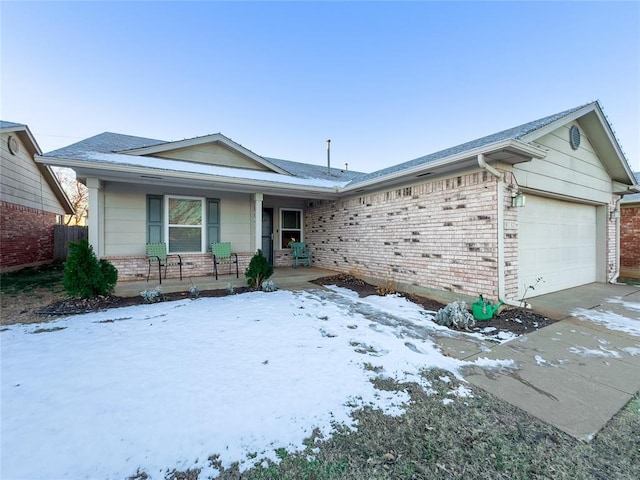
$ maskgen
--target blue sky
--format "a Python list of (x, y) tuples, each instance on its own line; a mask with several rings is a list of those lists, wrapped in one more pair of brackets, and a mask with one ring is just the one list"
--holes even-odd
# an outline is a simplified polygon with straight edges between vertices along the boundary
[(45, 152), (105, 131), (169, 140), (175, 140), (220, 132), (260, 155), (319, 164), (326, 163), (326, 139), (331, 138), (331, 165), (364, 171), (376, 170), (599, 99), (615, 130), (633, 170), (640, 171), (640, 2), (221, 2), (1, 2), (1, 63), (0, 118), (28, 124)]

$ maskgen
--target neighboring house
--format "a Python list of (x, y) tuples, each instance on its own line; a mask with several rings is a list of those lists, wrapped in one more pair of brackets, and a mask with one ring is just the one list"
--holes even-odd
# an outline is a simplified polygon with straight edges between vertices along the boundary
[[(597, 101), (452, 148), (368, 174), (262, 157), (219, 134), (172, 142), (105, 133), (36, 158), (39, 163), (73, 168), (89, 189), (89, 240), (98, 254), (116, 264), (122, 279), (146, 278), (145, 242), (166, 241), (170, 251), (181, 252), (187, 276), (211, 273), (210, 242), (229, 241), (245, 266), (258, 248), (277, 266), (290, 265), (288, 244), (291, 239), (306, 241), (312, 250), (314, 265), (393, 283), (402, 288), (414, 287), (517, 301), (525, 292), (531, 296), (588, 283), (612, 281), (618, 272), (618, 223), (612, 220), (619, 196), (636, 188), (632, 172)], [(525, 207), (516, 206), (525, 195)]]
[(59, 182), (48, 165), (34, 163), (34, 156), (43, 154), (34, 137), (26, 125), (10, 122), (0, 121), (0, 158), (1, 162), (0, 181), (0, 271), (4, 272), (42, 264), (52, 261), (54, 252), (54, 225), (60, 223), (62, 215), (73, 213), (73, 209)]
[[(635, 279), (640, 279), (640, 193), (624, 196), (620, 204), (620, 223), (621, 227), (620, 242), (620, 276), (624, 278)], [(640, 184), (640, 171), (634, 174), (637, 183)]]

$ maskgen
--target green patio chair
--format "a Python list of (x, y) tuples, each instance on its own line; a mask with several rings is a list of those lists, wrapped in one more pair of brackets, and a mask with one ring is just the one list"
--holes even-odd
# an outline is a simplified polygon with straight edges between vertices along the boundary
[(166, 278), (168, 266), (179, 266), (180, 272), (180, 279), (182, 282), (182, 262), (180, 254), (167, 254), (167, 248), (165, 243), (150, 243), (146, 245), (146, 253), (149, 265), (148, 272), (147, 281), (149, 281), (152, 263), (158, 263), (159, 279), (160, 285), (162, 282), (162, 275), (161, 268), (165, 267), (165, 278)]
[(292, 253), (293, 261), (293, 266), (295, 269), (299, 265), (310, 267), (311, 265), (311, 252), (309, 251), (305, 242), (291, 242), (290, 245)]
[(211, 249), (213, 257), (213, 272), (216, 280), (218, 280), (218, 265), (228, 264), (229, 268), (229, 274), (231, 274), (231, 266), (235, 263), (236, 274), (236, 278), (239, 278), (238, 263), (238, 259), (237, 254), (231, 251), (231, 242), (222, 242), (220, 243), (214, 243), (211, 245)]

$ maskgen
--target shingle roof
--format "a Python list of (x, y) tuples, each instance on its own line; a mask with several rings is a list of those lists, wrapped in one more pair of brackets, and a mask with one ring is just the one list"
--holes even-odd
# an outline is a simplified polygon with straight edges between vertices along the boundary
[(511, 139), (515, 140), (519, 140), (526, 135), (546, 126), (584, 107), (589, 104), (585, 104), (565, 111), (530, 122), (496, 133), (483, 137), (421, 157), (383, 169), (371, 173), (360, 180), (368, 180), (414, 167), (422, 164), (426, 164), (461, 153), (502, 141)]
[(22, 127), (26, 127), (26, 125), (24, 124), (17, 123), (6, 121), (4, 121), (0, 120), (0, 128), (11, 128)]
[[(88, 152), (113, 153), (167, 143), (166, 141), (132, 136), (109, 132), (105, 132), (60, 149), (49, 152), (43, 155), (49, 157), (55, 157), (72, 158)], [(279, 159), (263, 157), (270, 162), (297, 177), (302, 178), (325, 179), (330, 180), (349, 181), (361, 177), (366, 174), (354, 171), (344, 171), (340, 169), (332, 168), (329, 176), (326, 167)]]
[(368, 174), (360, 172), (339, 169), (337, 168), (331, 168), (329, 173), (326, 166), (315, 165), (279, 159), (265, 157), (268, 161), (285, 170), (295, 176), (302, 178), (327, 179), (329, 180), (333, 179), (343, 181), (351, 181), (365, 176)]
[(109, 153), (113, 153), (136, 148), (141, 148), (166, 143), (166, 141), (107, 132), (105, 132), (65, 147), (44, 154), (44, 156), (51, 157), (73, 157), (81, 153), (92, 152)]

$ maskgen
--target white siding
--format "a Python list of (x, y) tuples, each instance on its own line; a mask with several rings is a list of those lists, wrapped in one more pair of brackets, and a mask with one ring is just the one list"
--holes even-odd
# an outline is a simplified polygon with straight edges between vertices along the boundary
[[(0, 135), (0, 200), (14, 204), (54, 213), (61, 215), (65, 213), (63, 208), (57, 199), (48, 183), (37, 167), (27, 148), (15, 132), (8, 134), (4, 133)], [(10, 152), (7, 143), (9, 136), (16, 138), (20, 145), (19, 152), (15, 155)]]
[[(533, 143), (548, 151), (546, 158), (541, 160), (534, 160), (514, 166), (514, 172), (519, 186), (600, 203), (609, 203), (612, 193), (611, 180), (584, 131), (577, 122), (572, 122), (540, 138)], [(581, 137), (580, 147), (576, 150), (572, 149), (569, 142), (569, 128), (574, 125), (580, 127)]]

